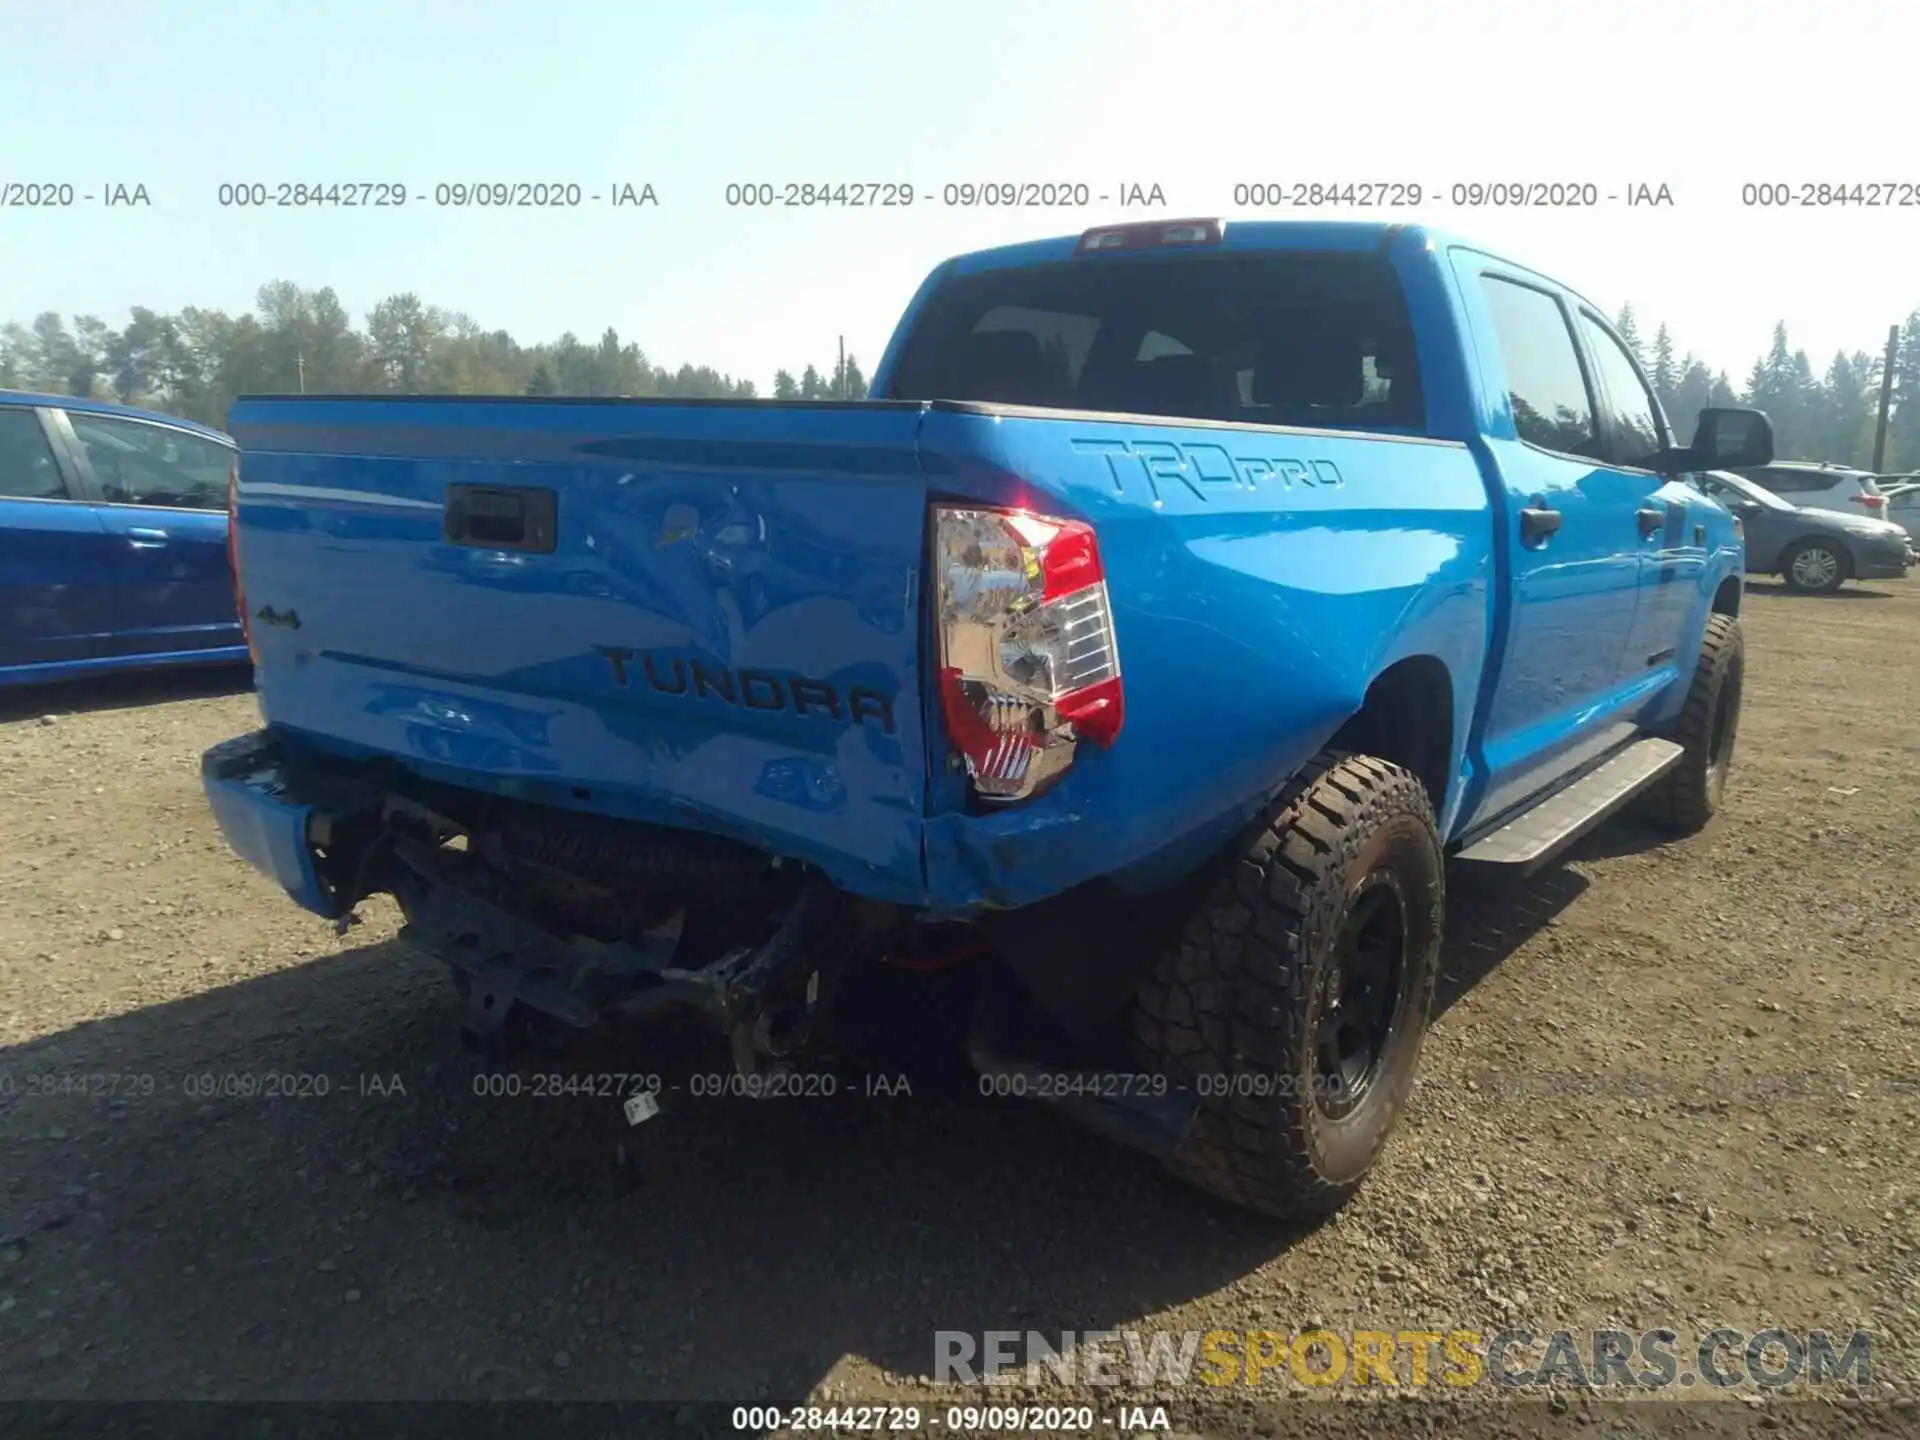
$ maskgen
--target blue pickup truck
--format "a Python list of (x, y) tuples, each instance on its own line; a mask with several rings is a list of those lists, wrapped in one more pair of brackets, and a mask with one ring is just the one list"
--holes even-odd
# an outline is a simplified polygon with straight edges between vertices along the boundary
[(1740, 526), (1691, 476), (1769, 460), (1772, 428), (1759, 411), (1710, 409), (1680, 447), (1638, 366), (1596, 307), (1552, 280), (1464, 242), (1413, 226), (1185, 222), (1115, 227), (958, 257), (937, 267), (910, 303), (863, 403), (349, 397), (246, 397), (230, 415), (241, 449), (232, 531), (265, 728), (208, 752), (204, 787), (229, 842), (309, 909), (345, 925), (364, 896), (397, 896), (410, 942), (449, 964), (473, 1039), (496, 1050), (524, 1028), (621, 1028), (671, 1010), (705, 1018), (750, 1093), (769, 1093), (847, 1058), (846, 998), (880, 975), (904, 1025), (921, 1003), (965, 1009), (964, 1047), (991, 1093), (1041, 1096), (1235, 1203), (1276, 1214), (1324, 1213), (1361, 1183), (1404, 1106), (1436, 979), (1448, 862), (1527, 871), (1629, 801), (1684, 834), (1714, 815), (1732, 754), (1742, 686)]

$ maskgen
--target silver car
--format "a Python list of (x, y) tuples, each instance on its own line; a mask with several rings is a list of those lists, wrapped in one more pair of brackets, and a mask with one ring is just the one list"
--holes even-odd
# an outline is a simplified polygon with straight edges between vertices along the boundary
[(1736, 472), (1797, 507), (1831, 511), (1859, 518), (1886, 520), (1886, 500), (1871, 472), (1826, 463), (1777, 461), (1766, 466)]

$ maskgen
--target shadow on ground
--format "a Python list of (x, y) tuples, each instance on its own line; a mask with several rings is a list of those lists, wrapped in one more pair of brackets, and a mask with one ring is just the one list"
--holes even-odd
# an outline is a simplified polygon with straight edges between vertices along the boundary
[[(0, 1396), (142, 1398), (187, 1394), (244, 1398), (546, 1397), (795, 1400), (850, 1352), (900, 1373), (931, 1374), (935, 1330), (1081, 1330), (1132, 1324), (1144, 1314), (1218, 1289), (1266, 1263), (1298, 1237), (1178, 1187), (1154, 1166), (1029, 1104), (960, 1094), (761, 1100), (697, 1098), (690, 1074), (723, 1069), (720, 1051), (670, 1036), (645, 1058), (597, 1049), (569, 1055), (563, 1072), (603, 1093), (543, 1093), (538, 1070), (493, 1082), (521, 1093), (489, 1097), (456, 1046), (451, 992), (434, 964), (389, 941), (0, 1052), (0, 1293), (17, 1301), (0, 1319), (0, 1348), (12, 1353)], [(1554, 869), (1525, 886), (1459, 886), (1439, 1009), (1449, 1007), (1584, 886)], [(605, 1074), (663, 1073), (662, 1114), (630, 1129)]]
[(195, 665), (99, 676), (0, 691), (0, 724), (34, 716), (73, 714), (143, 707), (159, 703), (248, 693), (253, 687), (253, 673), (249, 665)]

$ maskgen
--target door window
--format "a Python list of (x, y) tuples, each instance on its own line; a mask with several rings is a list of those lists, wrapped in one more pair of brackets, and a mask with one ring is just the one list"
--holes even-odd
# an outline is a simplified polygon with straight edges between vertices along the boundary
[(1641, 467), (1664, 447), (1665, 428), (1655, 397), (1623, 344), (1593, 317), (1583, 311), (1581, 320), (1608, 404), (1607, 424), (1603, 428), (1605, 458), (1612, 464)]
[(107, 503), (194, 509), (225, 509), (232, 451), (225, 446), (169, 427), (115, 417), (67, 412), (73, 433), (84, 449), (103, 501)]
[(1483, 292), (1490, 308), (1507, 380), (1516, 431), (1523, 441), (1555, 452), (1598, 459), (1601, 449), (1591, 397), (1566, 318), (1556, 298), (1543, 291), (1490, 275), (1482, 277)]
[(0, 408), (0, 499), (68, 499), (67, 489), (38, 414), (29, 408)]

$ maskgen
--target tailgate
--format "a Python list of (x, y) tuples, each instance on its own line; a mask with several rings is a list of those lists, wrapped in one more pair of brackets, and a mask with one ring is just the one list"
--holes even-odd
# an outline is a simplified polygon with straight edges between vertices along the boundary
[(865, 894), (916, 896), (922, 877), (918, 823), (925, 796), (917, 595), (926, 497), (914, 449), (920, 406), (300, 397), (240, 400), (228, 422), (242, 449), (237, 542), (266, 721), (342, 754), (394, 756), (419, 773), (522, 798), (726, 834), (817, 864)]

